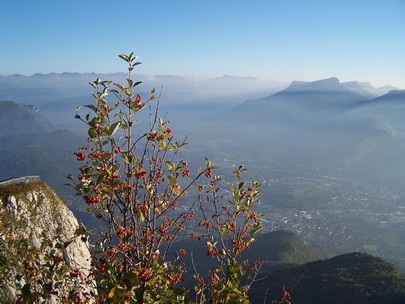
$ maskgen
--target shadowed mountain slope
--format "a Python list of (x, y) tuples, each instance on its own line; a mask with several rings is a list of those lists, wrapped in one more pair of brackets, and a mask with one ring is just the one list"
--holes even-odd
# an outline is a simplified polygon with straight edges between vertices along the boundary
[(57, 191), (60, 196), (69, 188), (63, 185), (67, 182), (66, 175), (75, 173), (78, 167), (77, 162), (73, 154), (83, 141), (80, 137), (67, 130), (60, 130), (46, 134), (38, 134), (3, 137), (0, 138), (0, 180), (15, 177), (31, 175), (40, 175), (42, 180), (49, 184), (53, 188)]
[(43, 114), (39, 112), (34, 106), (18, 103), (10, 101), (0, 101), (0, 137), (9, 136), (13, 136), (25, 134), (34, 134), (47, 133), (51, 132), (55, 130), (49, 121), (45, 118)]
[(318, 304), (325, 303), (338, 304), (342, 303), (349, 304), (366, 304), (405, 303), (405, 277), (392, 265), (379, 258), (363, 253), (349, 253), (329, 259), (310, 263), (305, 266), (298, 266), (285, 269), (280, 269), (264, 275), (268, 276), (254, 283), (251, 293), (252, 303), (262, 303), (267, 292), (267, 299), (281, 298), (284, 283), (287, 291), (293, 288), (291, 294), (293, 303), (308, 304)]

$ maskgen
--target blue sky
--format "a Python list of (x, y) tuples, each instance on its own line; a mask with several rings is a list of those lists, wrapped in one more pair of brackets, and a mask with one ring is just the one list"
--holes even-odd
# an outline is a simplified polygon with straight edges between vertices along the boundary
[(118, 54), (134, 51), (144, 64), (137, 71), (146, 75), (167, 74), (201, 78), (217, 77), (222, 75), (247, 76), (284, 82), (295, 80), (310, 81), (335, 76), (344, 81), (357, 80), (370, 82), (377, 86), (389, 84), (405, 89), (405, 0), (397, 0), (208, 0), (203, 1), (191, 0), (100, 1), (83, 0), (1, 0), (0, 36), (2, 40), (0, 50), (0, 74), (7, 75), (16, 73), (30, 75), (34, 73), (63, 72), (110, 72), (123, 71), (125, 67), (118, 58)]

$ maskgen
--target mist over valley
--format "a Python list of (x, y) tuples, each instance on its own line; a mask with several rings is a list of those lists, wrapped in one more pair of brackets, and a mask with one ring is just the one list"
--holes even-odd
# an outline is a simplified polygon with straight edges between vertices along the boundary
[[(137, 75), (143, 82), (140, 93), (145, 96), (153, 86), (160, 95), (160, 114), (170, 121), (174, 134), (180, 139), (187, 136), (188, 146), (182, 153), (183, 158), (193, 164), (201, 164), (205, 156), (219, 166), (218, 173), (229, 175), (233, 164), (244, 164), (248, 169), (246, 179), (255, 179), (263, 182), (261, 202), (257, 209), (263, 213), (264, 232), (282, 229), (293, 231), (306, 243), (321, 251), (327, 256), (356, 251), (367, 252), (393, 262), (405, 272), (405, 179), (405, 132), (405, 91), (391, 87), (375, 88), (365, 82), (341, 82), (335, 77), (311, 82), (295, 81), (289, 85), (263, 82), (256, 79), (226, 76), (204, 81), (171, 76), (148, 77)], [(13, 75), (0, 77), (0, 128), (0, 179), (28, 175), (39, 175), (61, 195), (79, 218), (92, 223), (83, 204), (65, 184), (65, 175), (77, 173), (78, 165), (73, 152), (84, 143), (86, 134), (83, 124), (73, 118), (77, 107), (93, 102), (87, 82), (99, 77), (94, 74), (65, 73), (61, 74), (41, 74), (30, 76)], [(114, 81), (122, 80), (123, 73), (103, 75)]]

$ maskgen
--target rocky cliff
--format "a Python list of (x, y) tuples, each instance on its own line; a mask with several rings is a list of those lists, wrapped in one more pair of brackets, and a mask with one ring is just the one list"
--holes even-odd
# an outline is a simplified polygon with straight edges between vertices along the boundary
[(0, 257), (0, 301), (5, 302), (14, 302), (38, 300), (44, 299), (46, 303), (61, 303), (61, 297), (67, 297), (74, 289), (78, 297), (90, 297), (92, 291), (89, 287), (92, 279), (88, 277), (91, 263), (91, 257), (86, 240), (82, 235), (83, 230), (74, 215), (59, 197), (46, 184), (39, 182), (30, 182), (0, 186), (0, 234), (1, 238)]

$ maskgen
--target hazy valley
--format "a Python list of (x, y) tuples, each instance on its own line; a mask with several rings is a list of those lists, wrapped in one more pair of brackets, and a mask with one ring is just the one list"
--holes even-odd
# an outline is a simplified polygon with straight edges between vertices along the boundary
[[(145, 93), (153, 86), (157, 89), (163, 84), (160, 112), (171, 120), (174, 133), (181, 138), (187, 136), (190, 144), (183, 152), (183, 157), (191, 164), (201, 164), (205, 155), (220, 167), (219, 172), (229, 176), (232, 164), (245, 164), (248, 169), (247, 178), (264, 182), (259, 210), (263, 215), (264, 232), (288, 229), (298, 235), (311, 252), (317, 252), (308, 261), (356, 251), (372, 254), (395, 264), (405, 274), (405, 119), (405, 91), (389, 87), (376, 89), (367, 84), (356, 82), (342, 83), (335, 78), (309, 82), (296, 81), (284, 88), (279, 83), (264, 84), (254, 79), (226, 77), (205, 81), (201, 81), (165, 76), (146, 78), (139, 76), (145, 83), (141, 86)], [(0, 76), (0, 180), (17, 176), (38, 175), (62, 196), (74, 213), (91, 229), (94, 221), (85, 211), (86, 207), (65, 183), (67, 174), (77, 175), (78, 165), (73, 152), (85, 143), (85, 133), (82, 125), (74, 118), (76, 107), (92, 102), (91, 89), (86, 83), (96, 78), (96, 74), (46, 74), (30, 76)], [(109, 79), (121, 78), (122, 74), (111, 74)], [(369, 256), (353, 256), (353, 260)]]

